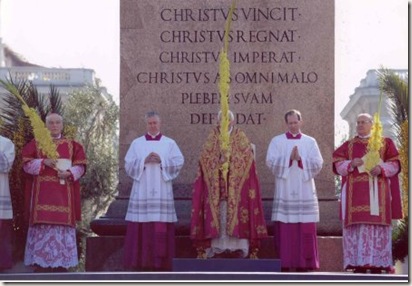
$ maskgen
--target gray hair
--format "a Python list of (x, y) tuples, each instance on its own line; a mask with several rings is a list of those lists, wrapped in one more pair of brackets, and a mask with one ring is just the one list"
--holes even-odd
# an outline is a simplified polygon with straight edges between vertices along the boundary
[(360, 116), (367, 117), (370, 121), (371, 122), (373, 123), (373, 116), (371, 114), (367, 113), (361, 113), (359, 114), (358, 114), (357, 118), (362, 117)]
[(150, 111), (146, 113), (145, 116), (145, 121), (147, 122), (148, 119), (153, 117), (157, 117), (160, 121), (160, 116), (158, 112), (154, 111)]
[(63, 118), (60, 114), (56, 113), (50, 113), (46, 116), (45, 120), (46, 124), (48, 122), (51, 116), (57, 116), (61, 121), (63, 124)]

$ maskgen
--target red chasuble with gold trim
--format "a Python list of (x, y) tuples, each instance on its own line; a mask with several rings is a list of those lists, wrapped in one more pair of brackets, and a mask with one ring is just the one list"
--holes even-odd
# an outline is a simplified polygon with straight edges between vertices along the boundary
[(223, 199), (227, 200), (227, 235), (238, 238), (249, 239), (251, 248), (257, 246), (261, 238), (267, 237), (267, 230), (263, 210), (260, 191), (260, 187), (256, 171), (253, 153), (250, 142), (243, 131), (237, 128), (233, 128), (230, 137), (231, 154), (227, 185), (222, 178), (220, 168), (221, 164), (220, 157), (219, 131), (216, 127), (209, 135), (203, 147), (199, 163), (199, 169), (194, 185), (194, 190), (192, 200), (191, 235), (195, 247), (210, 247), (211, 239), (219, 237), (219, 202)]
[[(32, 180), (26, 186), (26, 199), (29, 199), (28, 204), (30, 216), (30, 224), (54, 224), (75, 226), (75, 222), (81, 220), (80, 186), (79, 181), (73, 181), (72, 176), (63, 183), (59, 181), (56, 170), (46, 166), (43, 166), (38, 176), (27, 176)], [(59, 154), (59, 159), (70, 159), (73, 165), (83, 165), (86, 171), (87, 159), (83, 147), (75, 141), (63, 138), (54, 140)], [(46, 158), (44, 154), (38, 149), (34, 139), (26, 144), (22, 151), (23, 163), (36, 159)]]
[[(360, 174), (357, 167), (355, 170), (342, 178), (342, 186), (346, 185), (346, 199), (345, 226), (353, 224), (361, 224), (366, 223), (371, 224), (390, 225), (392, 219), (398, 219), (402, 218), (402, 210), (398, 174), (390, 178), (385, 177), (381, 175), (378, 176), (379, 216), (370, 214), (369, 179), (366, 172)], [(351, 140), (347, 141), (334, 151), (333, 156), (333, 172), (338, 175), (334, 163), (341, 161), (350, 160), (357, 158), (361, 158), (366, 154), (367, 150), (368, 138), (355, 137)], [(380, 151), (380, 156), (383, 162), (396, 161), (400, 164), (398, 157), (398, 152), (393, 141), (388, 138), (384, 138), (384, 145)]]

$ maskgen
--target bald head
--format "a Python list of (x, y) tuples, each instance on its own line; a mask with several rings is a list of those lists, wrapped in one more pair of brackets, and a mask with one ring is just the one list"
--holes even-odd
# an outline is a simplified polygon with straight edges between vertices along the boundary
[(373, 118), (370, 114), (366, 113), (362, 113), (357, 116), (356, 128), (358, 136), (367, 136), (370, 134), (373, 124)]

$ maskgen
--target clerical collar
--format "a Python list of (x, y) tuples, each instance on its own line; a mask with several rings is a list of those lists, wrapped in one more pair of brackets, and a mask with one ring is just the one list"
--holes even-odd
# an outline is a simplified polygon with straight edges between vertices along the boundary
[(154, 136), (148, 133), (145, 136), (146, 140), (149, 141), (159, 141), (161, 139), (162, 135), (160, 132), (158, 133)]
[(358, 134), (358, 137), (362, 139), (367, 139), (372, 135), (370, 134), (363, 136), (362, 136)]
[(53, 140), (57, 140), (62, 138), (62, 134), (57, 135), (59, 136), (53, 137), (52, 138)]
[(286, 131), (286, 135), (287, 139), (301, 139), (302, 134), (301, 133), (293, 134), (292, 133), (288, 131), (287, 133)]

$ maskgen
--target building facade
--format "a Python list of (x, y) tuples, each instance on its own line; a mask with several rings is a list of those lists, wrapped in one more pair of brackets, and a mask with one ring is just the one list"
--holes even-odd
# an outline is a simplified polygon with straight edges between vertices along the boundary
[[(354, 136), (356, 133), (356, 118), (359, 113), (367, 113), (374, 115), (378, 110), (380, 96), (379, 81), (378, 75), (379, 71), (375, 69), (372, 69), (367, 71), (365, 78), (361, 80), (360, 85), (355, 90), (354, 94), (350, 95), (350, 99), (343, 109), (340, 113), (342, 119), (346, 121), (349, 126), (349, 138)], [(395, 135), (392, 126), (394, 122), (390, 107), (390, 100), (384, 93), (383, 95), (381, 109), (381, 117), (380, 117), (383, 127), (384, 136), (386, 136), (395, 139)], [(408, 76), (408, 70), (404, 69), (399, 70), (392, 70), (399, 75), (404, 78)]]
[[(0, 41), (0, 80), (8, 80), (10, 79), (16, 82), (23, 80), (30, 81), (34, 84), (40, 94), (49, 94), (51, 84), (57, 89), (63, 102), (67, 99), (69, 94), (75, 90), (91, 86), (95, 86), (96, 79), (94, 70), (81, 68), (49, 68), (29, 63), (17, 55)], [(0, 85), (0, 106), (4, 105), (3, 100), (6, 92)], [(102, 89), (102, 94), (107, 93), (104, 87)]]

